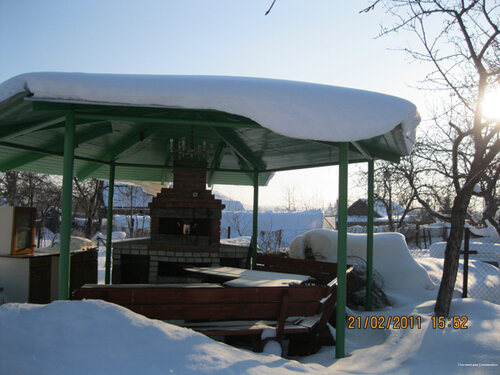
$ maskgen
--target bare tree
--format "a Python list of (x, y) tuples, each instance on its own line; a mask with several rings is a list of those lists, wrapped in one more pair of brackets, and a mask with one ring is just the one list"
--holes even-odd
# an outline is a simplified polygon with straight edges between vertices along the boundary
[[(16, 206), (35, 207), (37, 211), (37, 227), (38, 247), (41, 243), (41, 232), (50, 216), (57, 215), (61, 206), (61, 185), (59, 180), (55, 177), (44, 174), (39, 174), (28, 172), (10, 171), (0, 175), (0, 196), (4, 198), (8, 205)], [(58, 216), (52, 219), (58, 220)]]
[(1, 196), (5, 199), (8, 205), (14, 206), (18, 206), (18, 193), (17, 189), (19, 177), (20, 172), (14, 171), (9, 171), (1, 175), (0, 182), (0, 192)]
[[(404, 226), (405, 220), (407, 216), (413, 209), (412, 205), (415, 200), (415, 195), (404, 176), (404, 168), (402, 164), (398, 164), (382, 161), (375, 162), (374, 177), (374, 198), (376, 203), (383, 205), (387, 214), (390, 231), (395, 231)], [(366, 183), (367, 171), (362, 171), (359, 175), (359, 183), (361, 186)], [(396, 215), (394, 215), (394, 204), (398, 204), (404, 210)]]
[(484, 203), (484, 209), (482, 213), (482, 220), (485, 224), (488, 222), (495, 227), (496, 231), (500, 236), (500, 221), (497, 214), (500, 207), (500, 197), (498, 194), (499, 189), (500, 163), (497, 159), (497, 162), (491, 164), (486, 173), (486, 178), (483, 178), (476, 187), (473, 192), (474, 195), (483, 199)]
[(130, 237), (143, 236), (147, 232), (147, 228), (145, 228), (145, 214), (144, 210), (147, 206), (150, 200), (150, 195), (144, 192), (140, 186), (120, 184), (115, 186), (115, 201), (118, 201), (119, 206), (123, 209), (126, 214), (125, 216)]
[(89, 238), (96, 232), (100, 230), (102, 221), (101, 213), (102, 215), (103, 199), (104, 183), (102, 180), (94, 179), (88, 179), (80, 182), (78, 179), (74, 178), (75, 193), (74, 198), (74, 211), (77, 212), (79, 211), (84, 213), (86, 221), (84, 231), (86, 237)]
[[(373, 10), (376, 4), (384, 5), (386, 11), (396, 20), (395, 24), (382, 30), (381, 35), (407, 31), (417, 37), (419, 44), (405, 49), (414, 59), (432, 64), (433, 69), (426, 77), (422, 88), (429, 88), (446, 92), (449, 96), (440, 114), (434, 117), (435, 131), (446, 143), (439, 145), (431, 144), (426, 157), (434, 162), (431, 172), (451, 182), (454, 197), (450, 215), (451, 227), (446, 249), (443, 275), (434, 311), (439, 316), (448, 316), (457, 274), (460, 250), (467, 210), (476, 185), (485, 179), (492, 164), (497, 163), (500, 149), (500, 139), (498, 135), (498, 120), (487, 118), (483, 112), (483, 101), (488, 92), (499, 85), (500, 66), (499, 25), (499, 1), (473, 0), (466, 1), (424, 0), (376, 0), (365, 11)], [(416, 198), (423, 205), (430, 208), (429, 202), (421, 195), (414, 176), (409, 178), (417, 194)], [(427, 181), (425, 185), (430, 186), (433, 181)]]
[(282, 191), (282, 195), (285, 202), (285, 211), (290, 212), (290, 211), (294, 211), (296, 208), (296, 187), (292, 185), (286, 185), (281, 189)]
[(231, 227), (235, 229), (239, 236), (243, 236), (246, 234), (251, 222), (251, 216), (246, 214), (244, 211), (231, 211), (228, 217), (228, 221)]

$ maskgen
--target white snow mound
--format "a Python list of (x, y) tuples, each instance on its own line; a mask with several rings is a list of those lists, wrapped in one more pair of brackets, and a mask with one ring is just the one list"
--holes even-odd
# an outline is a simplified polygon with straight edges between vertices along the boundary
[(305, 373), (314, 368), (271, 355), (267, 356), (240, 350), (215, 341), (201, 334), (157, 320), (151, 320), (122, 307), (102, 301), (89, 300), (85, 301), (57, 301), (47, 305), (19, 304), (7, 304), (0, 306), (0, 374), (70, 374), (74, 375), (87, 374), (240, 374), (259, 373), (274, 374)]
[[(417, 286), (427, 289), (433, 289), (434, 285), (424, 268), (415, 261), (411, 255), (402, 234), (390, 232), (391, 233), (378, 233), (374, 234), (373, 262), (374, 268), (382, 277), (384, 284), (384, 288), (396, 289), (413, 288)], [(306, 248), (311, 249), (313, 255), (316, 260), (332, 262), (337, 262), (337, 245), (338, 231), (326, 229), (315, 229), (296, 237), (291, 243), (289, 253), (292, 258), (304, 259)], [(366, 260), (366, 234), (357, 234), (347, 233), (347, 257), (358, 257)]]

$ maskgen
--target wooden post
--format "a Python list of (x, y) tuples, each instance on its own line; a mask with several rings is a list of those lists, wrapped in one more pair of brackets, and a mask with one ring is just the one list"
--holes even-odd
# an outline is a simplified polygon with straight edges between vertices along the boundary
[(66, 114), (64, 149), (63, 172), (62, 201), (60, 245), (59, 270), (58, 299), (65, 300), (69, 299), (70, 287), (70, 249), (72, 222), (72, 187), (74, 160), (75, 136), (75, 120), (73, 111)]

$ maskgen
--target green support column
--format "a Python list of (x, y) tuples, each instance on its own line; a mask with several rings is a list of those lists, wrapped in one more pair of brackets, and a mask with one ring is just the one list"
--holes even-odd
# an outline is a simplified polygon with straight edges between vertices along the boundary
[(107, 221), (106, 230), (107, 228), (106, 243), (106, 247), (105, 270), (105, 283), (110, 285), (111, 275), (111, 247), (112, 237), (113, 215), (113, 203), (114, 189), (115, 169), (115, 165), (111, 163), (110, 168), (108, 184), (108, 202)]
[(346, 261), (347, 239), (347, 216), (348, 176), (348, 143), (344, 142), (339, 145), (339, 192), (338, 215), (338, 236), (337, 259), (337, 276), (338, 284), (336, 310), (336, 359), (345, 357), (345, 321), (346, 299)]
[(368, 209), (367, 218), (367, 253), (366, 258), (367, 262), (366, 277), (366, 305), (365, 307), (367, 311), (371, 311), (372, 309), (373, 265), (373, 237), (374, 229), (373, 225), (374, 221), (374, 160), (368, 160), (368, 194), (367, 211)]
[(70, 287), (70, 249), (72, 218), (72, 187), (74, 159), (75, 137), (75, 121), (73, 112), (69, 112), (66, 116), (64, 150), (63, 173), (62, 200), (62, 205), (60, 243), (59, 272), (58, 299), (65, 300), (69, 299)]
[(250, 267), (252, 270), (256, 260), (257, 254), (257, 246), (258, 224), (258, 203), (259, 181), (259, 174), (258, 170), (254, 170), (253, 186), (254, 190), (253, 203), (253, 223), (252, 242), (251, 246), (252, 250), (251, 258), (251, 263)]

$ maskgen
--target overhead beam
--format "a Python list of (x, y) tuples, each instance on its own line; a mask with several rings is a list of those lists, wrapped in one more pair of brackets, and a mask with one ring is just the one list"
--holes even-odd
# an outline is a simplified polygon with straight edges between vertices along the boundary
[[(151, 126), (135, 133), (126, 135), (119, 140), (111, 149), (100, 154), (96, 159), (105, 160), (113, 163), (118, 156), (136, 144), (144, 140), (158, 132), (162, 128), (159, 126)], [(77, 171), (76, 175), (78, 179), (84, 179), (101, 167), (103, 164), (93, 163), (88, 163)]]
[(167, 177), (167, 168), (170, 162), (171, 154), (170, 146), (169, 148), (167, 151), (167, 152), (164, 163), (164, 168), (162, 173), (161, 182), (162, 187)]
[(255, 123), (248, 123), (216, 121), (197, 120), (187, 119), (176, 119), (160, 118), (146, 117), (122, 115), (86, 114), (77, 114), (77, 119), (96, 120), (110, 120), (132, 122), (148, 123), (170, 125), (198, 126), (217, 127), (240, 128), (261, 128), (261, 126)]
[(240, 167), (240, 171), (244, 172), (247, 176), (249, 180), (249, 183), (253, 183), (253, 177), (252, 172), (253, 170), (251, 165), (245, 160), (238, 155), (235, 151), (235, 150), (229, 147), (229, 152), (233, 155), (237, 162)]
[(375, 157), (373, 158), (389, 161), (395, 163), (399, 163), (401, 158), (399, 154), (388, 151), (371, 146), (365, 145), (366, 148), (369, 153)]
[(358, 151), (360, 153), (368, 160), (373, 160), (373, 156), (371, 154), (364, 145), (357, 141), (350, 142)]
[[(223, 142), (219, 142), (215, 152), (212, 164), (212, 168), (216, 168), (215, 169), (219, 168), (222, 160), (223, 151), (225, 147), (225, 143)], [(211, 181), (212, 181), (215, 171), (213, 170), (208, 173), (207, 179), (207, 183), (208, 185), (212, 185)]]
[(0, 105), (0, 123), (4, 119), (8, 118), (14, 115), (15, 116), (21, 112), (27, 107), (29, 106), (29, 103), (26, 103), (25, 99), (26, 95), (26, 92), (21, 92), (3, 101)]
[(21, 125), (19, 124), (5, 125), (0, 128), (0, 140), (7, 140), (41, 129), (60, 123), (64, 124), (65, 118), (64, 116), (45, 121), (39, 122), (35, 122)]
[[(107, 122), (103, 124), (96, 125), (91, 128), (82, 129), (75, 133), (75, 147), (91, 140), (112, 132), (111, 123)], [(48, 154), (36, 153), (29, 151), (28, 152), (6, 161), (0, 164), (0, 170), (5, 171), (12, 170), (49, 156)], [(57, 153), (62, 153), (64, 149), (64, 137), (63, 135), (50, 144), (47, 144), (44, 148)]]
[[(400, 155), (396, 153), (382, 149), (366, 144), (362, 144), (357, 141), (349, 142), (349, 150), (358, 153), (362, 154), (367, 160), (376, 159), (381, 159), (396, 163), (400, 163)], [(313, 142), (327, 146), (338, 148), (340, 143), (325, 141), (313, 141)]]
[(266, 169), (266, 165), (261, 158), (257, 157), (253, 153), (243, 141), (232, 131), (228, 129), (220, 129), (212, 128), (212, 131), (232, 149), (244, 160), (251, 166), (255, 169), (262, 171)]
[[(205, 110), (205, 112), (225, 114), (232, 117), (226, 121), (222, 120), (210, 120), (170, 118), (171, 114), (164, 112), (173, 110), (172, 108), (152, 107), (136, 107), (113, 105), (106, 105), (75, 103), (67, 103), (42, 100), (31, 98), (25, 99), (32, 102), (32, 107), (34, 111), (56, 110), (71, 110), (75, 112), (76, 119), (121, 121), (180, 125), (193, 125), (208, 126), (227, 127), (262, 128), (259, 124), (245, 117), (233, 115), (224, 112), (211, 110)], [(124, 109), (138, 113), (140, 115), (128, 115), (123, 113)], [(118, 113), (111, 113), (114, 111)]]

